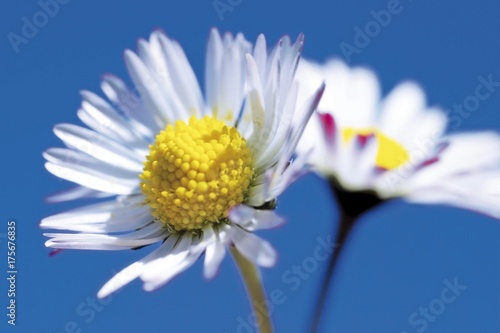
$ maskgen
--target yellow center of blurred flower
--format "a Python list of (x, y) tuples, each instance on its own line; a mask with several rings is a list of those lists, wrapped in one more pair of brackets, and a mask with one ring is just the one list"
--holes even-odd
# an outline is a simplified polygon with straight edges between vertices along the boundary
[(219, 223), (227, 218), (228, 209), (244, 201), (246, 192), (254, 175), (252, 164), (252, 154), (245, 141), (234, 127), (229, 127), (219, 120), (206, 116), (202, 120), (192, 116), (188, 122), (177, 121), (174, 126), (169, 125), (157, 135), (155, 143), (151, 147), (141, 178), (141, 189), (146, 198), (146, 202), (151, 206), (153, 216), (163, 223), (178, 231), (184, 230), (201, 229), (208, 223)]
[(368, 136), (374, 135), (378, 143), (378, 150), (375, 163), (378, 167), (389, 170), (397, 168), (409, 161), (409, 153), (401, 144), (374, 128), (359, 129), (349, 128), (342, 129), (342, 138), (344, 143), (346, 143), (353, 139), (355, 135)]

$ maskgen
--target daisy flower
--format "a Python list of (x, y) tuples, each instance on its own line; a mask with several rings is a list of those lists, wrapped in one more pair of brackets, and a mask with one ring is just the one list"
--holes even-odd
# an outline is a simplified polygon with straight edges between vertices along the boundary
[(103, 286), (97, 295), (103, 298), (138, 277), (142, 280), (146, 291), (155, 290), (189, 267), (204, 253), (204, 276), (209, 279), (215, 275), (228, 247), (235, 247), (244, 259), (258, 266), (267, 267), (276, 264), (276, 252), (269, 243), (253, 234), (255, 230), (273, 228), (284, 222), (274, 211), (276, 197), (303, 172), (303, 159), (292, 160), (297, 143), (311, 114), (315, 110), (322, 91), (321, 87), (304, 103), (297, 105), (298, 82), (294, 78), (303, 43), (302, 34), (294, 44), (284, 36), (273, 49), (268, 51), (264, 35), (259, 36), (254, 47), (239, 33), (235, 38), (230, 34), (221, 35), (215, 29), (210, 32), (206, 57), (204, 97), (194, 73), (180, 45), (160, 31), (152, 32), (149, 41), (139, 40), (137, 54), (127, 49), (124, 55), (127, 68), (135, 87), (131, 89), (118, 77), (105, 75), (101, 87), (108, 101), (88, 91), (82, 92), (83, 101), (77, 117), (88, 127), (66, 124), (55, 125), (54, 131), (67, 148), (50, 148), (44, 153), (46, 169), (57, 177), (76, 183), (77, 187), (51, 197), (50, 201), (56, 202), (85, 198), (107, 198), (100, 202), (48, 217), (42, 220), (40, 227), (66, 231), (62, 233), (46, 233), (48, 247), (60, 249), (113, 250), (134, 249), (157, 243), (161, 244), (147, 256), (122, 270)]
[[(386, 97), (381, 98), (380, 85), (374, 73), (367, 69), (359, 67), (351, 68), (339, 60), (332, 60), (323, 65), (302, 61), (297, 72), (298, 78), (312, 87), (319, 82), (326, 82), (326, 90), (315, 114), (305, 131), (298, 148), (299, 152), (310, 152), (309, 161), (315, 171), (329, 180), (330, 186), (339, 204), (340, 218), (336, 239), (337, 249), (331, 258), (323, 283), (312, 325), (311, 333), (318, 330), (324, 304), (337, 261), (347, 238), (358, 217), (368, 210), (392, 198), (400, 197), (410, 202), (429, 204), (447, 204), (483, 213), (500, 219), (500, 136), (492, 132), (453, 134), (445, 134), (447, 123), (446, 113), (437, 107), (429, 107), (421, 88), (415, 83), (405, 82), (398, 85)], [(300, 93), (307, 93), (307, 88)]]
[[(439, 108), (427, 106), (424, 93), (418, 85), (412, 82), (401, 83), (382, 100), (380, 94), (380, 84), (372, 71), (360, 67), (350, 68), (339, 60), (333, 60), (323, 65), (302, 61), (297, 76), (312, 86), (317, 82), (326, 81), (326, 91), (318, 107), (319, 113), (312, 118), (299, 144), (299, 151), (311, 151), (309, 160), (316, 170), (330, 180), (340, 197), (350, 196), (352, 200), (363, 199), (348, 207), (348, 203), (343, 204), (344, 208), (353, 209), (353, 213), (359, 213), (375, 203), (397, 197), (416, 203), (447, 204), (480, 212), (500, 219), (500, 193), (498, 180), (500, 176), (500, 135), (492, 132), (444, 134), (447, 124), (447, 114)], [(496, 186), (491, 182), (497, 178)]]

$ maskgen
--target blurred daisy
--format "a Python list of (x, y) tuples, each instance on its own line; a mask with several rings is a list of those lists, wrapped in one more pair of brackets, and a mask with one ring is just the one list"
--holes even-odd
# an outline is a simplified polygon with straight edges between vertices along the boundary
[(313, 117), (299, 145), (299, 151), (312, 150), (310, 161), (319, 173), (329, 178), (344, 209), (352, 209), (355, 215), (381, 201), (396, 197), (402, 197), (410, 202), (447, 204), (469, 209), (500, 218), (500, 189), (498, 181), (492, 183), (493, 179), (500, 179), (500, 136), (494, 132), (444, 134), (447, 124), (446, 114), (438, 108), (427, 106), (424, 93), (415, 83), (409, 82), (402, 83), (395, 88), (382, 100), (380, 94), (380, 85), (374, 73), (364, 68), (350, 68), (340, 61), (334, 60), (322, 65), (302, 61), (297, 74), (299, 80), (310, 83), (311, 90), (315, 83), (326, 81), (326, 90), (318, 108), (320, 113)]
[[(399, 85), (381, 100), (380, 85), (374, 73), (364, 68), (350, 68), (342, 62), (334, 60), (322, 65), (301, 61), (297, 75), (298, 79), (309, 84), (309, 91), (315, 85), (324, 81), (326, 85), (325, 93), (318, 107), (318, 113), (313, 116), (299, 144), (298, 152), (310, 152), (309, 162), (316, 171), (328, 179), (333, 193), (337, 199), (340, 212), (336, 242), (337, 249), (330, 259), (318, 298), (310, 332), (315, 332), (319, 329), (325, 302), (336, 265), (347, 238), (360, 215), (390, 198), (401, 197), (410, 202), (444, 204), (462, 207), (500, 218), (500, 135), (491, 132), (444, 135), (447, 124), (446, 114), (440, 109), (427, 106), (424, 92), (414, 83), (406, 82)], [(306, 94), (308, 89), (303, 89), (300, 93)]]
[(127, 50), (125, 54), (126, 65), (135, 87), (132, 91), (124, 82), (114, 76), (106, 75), (101, 86), (109, 102), (88, 91), (82, 92), (83, 101), (78, 116), (88, 128), (69, 124), (57, 125), (53, 130), (68, 148), (49, 148), (44, 154), (47, 170), (56, 176), (78, 184), (76, 188), (51, 197), (54, 202), (84, 198), (110, 198), (105, 201), (48, 217), (41, 221), (42, 228), (65, 230), (71, 233), (48, 233), (47, 247), (61, 249), (121, 250), (137, 248), (156, 243), (162, 244), (144, 258), (132, 264), (114, 276), (97, 294), (103, 298), (138, 277), (143, 280), (145, 290), (151, 291), (163, 285), (190, 266), (204, 253), (204, 276), (210, 278), (215, 275), (224, 256), (226, 246), (234, 246), (246, 260), (263, 267), (275, 265), (276, 253), (271, 245), (253, 234), (255, 230), (271, 228), (284, 222), (273, 212), (276, 197), (304, 171), (301, 160), (290, 163), (297, 143), (311, 114), (315, 109), (322, 91), (318, 89), (301, 105), (296, 105), (298, 85), (294, 78), (303, 43), (302, 34), (293, 44), (288, 37), (282, 38), (274, 49), (268, 52), (264, 36), (259, 36), (253, 49), (241, 34), (220, 36), (217, 30), (212, 30), (208, 42), (205, 75), (205, 98), (203, 97), (194, 73), (180, 45), (159, 31), (152, 32), (149, 41), (139, 40), (137, 53)]

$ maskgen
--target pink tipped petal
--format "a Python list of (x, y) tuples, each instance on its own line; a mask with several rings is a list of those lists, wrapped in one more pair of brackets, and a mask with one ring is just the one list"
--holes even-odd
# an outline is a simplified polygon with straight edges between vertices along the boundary
[(336, 126), (334, 118), (330, 113), (324, 113), (318, 112), (319, 117), (321, 125), (322, 125), (326, 143), (330, 145), (333, 144), (335, 137)]

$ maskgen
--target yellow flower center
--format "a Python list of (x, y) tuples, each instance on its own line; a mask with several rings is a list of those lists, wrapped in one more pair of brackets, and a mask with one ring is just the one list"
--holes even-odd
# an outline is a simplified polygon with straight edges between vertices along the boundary
[(378, 150), (375, 163), (378, 167), (389, 170), (395, 169), (409, 161), (409, 153), (401, 144), (374, 128), (359, 129), (349, 128), (342, 129), (342, 138), (344, 143), (346, 143), (353, 139), (354, 135), (368, 136), (373, 135), (376, 137), (378, 144)]
[(178, 231), (184, 230), (201, 229), (208, 223), (219, 223), (227, 218), (228, 209), (243, 202), (254, 173), (252, 165), (252, 154), (245, 141), (234, 127), (229, 127), (222, 122), (206, 115), (202, 120), (192, 116), (188, 122), (178, 121), (173, 125), (169, 125), (157, 135), (155, 143), (150, 148), (141, 178), (141, 189), (146, 198), (146, 202), (152, 209), (153, 216), (163, 223)]

